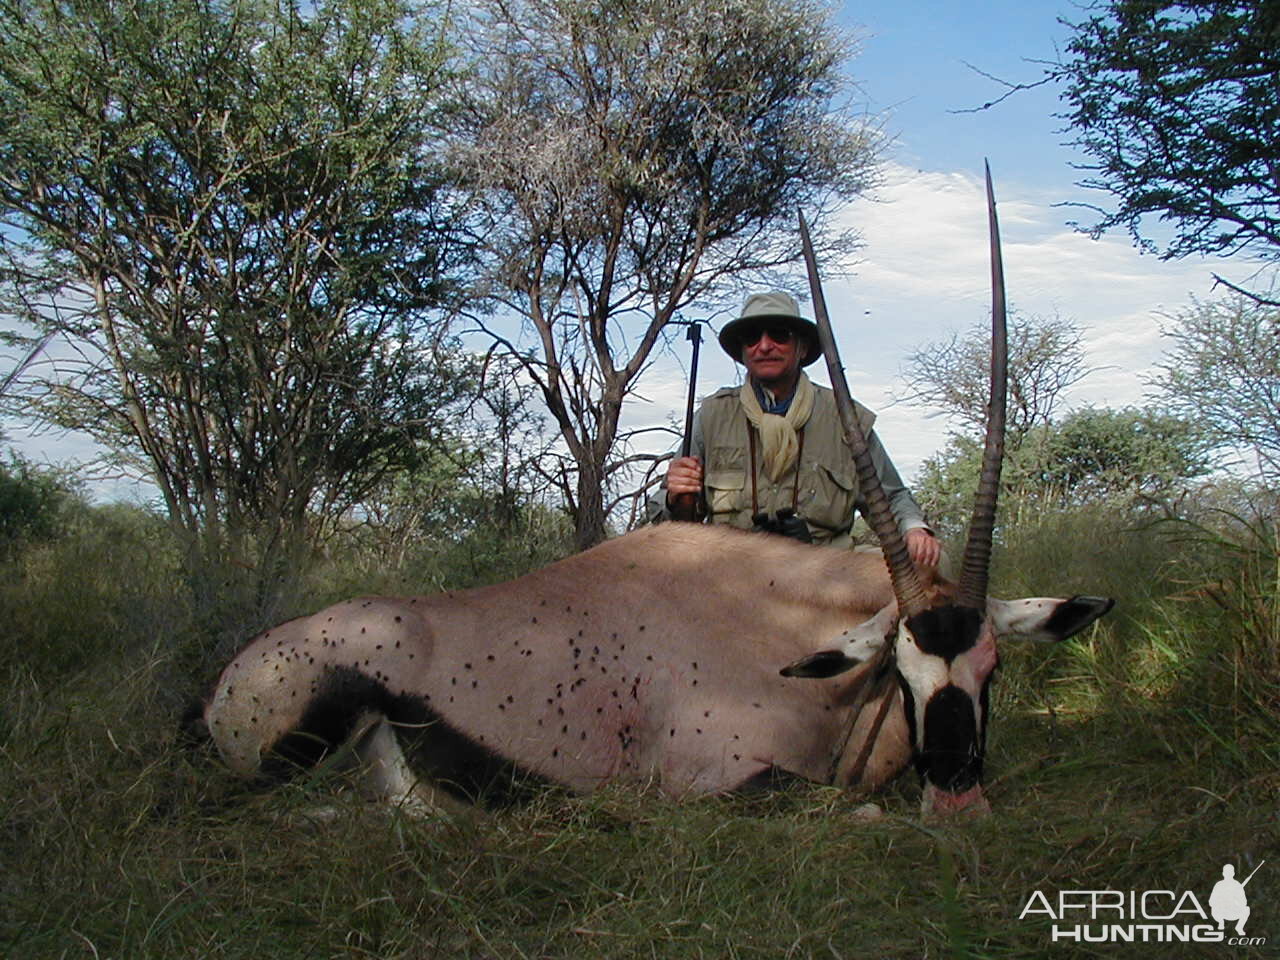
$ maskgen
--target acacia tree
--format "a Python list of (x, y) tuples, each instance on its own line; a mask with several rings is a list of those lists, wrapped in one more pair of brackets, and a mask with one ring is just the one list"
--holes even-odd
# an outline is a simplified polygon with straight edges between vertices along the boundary
[(1280, 173), (1276, 152), (1280, 126), (1280, 4), (1250, 0), (1111, 0), (1089, 6), (1090, 15), (1073, 28), (1063, 59), (1049, 67), (1047, 79), (1063, 83), (1071, 141), (1091, 159), (1082, 185), (1109, 193), (1119, 202), (1113, 211), (1101, 210), (1093, 232), (1125, 226), (1138, 244), (1168, 259), (1195, 254), (1229, 255), (1247, 250), (1273, 264), (1280, 259)]
[[(1059, 316), (1045, 317), (1013, 313), (1009, 319), (1008, 407), (1007, 446), (1014, 451), (1033, 428), (1051, 423), (1064, 392), (1092, 371), (1085, 364), (1082, 342), (1084, 334), (1075, 322)], [(905, 360), (901, 372), (903, 385), (895, 399), (918, 405), (940, 407), (952, 418), (961, 436), (982, 435), (986, 425), (989, 391), (990, 324), (979, 324), (962, 334), (953, 334), (950, 340), (918, 346)]]
[(866, 189), (873, 175), (878, 134), (866, 119), (840, 111), (841, 71), (850, 47), (830, 22), (830, 10), (810, 0), (726, 0), (677, 4), (664, 0), (479, 0), (477, 20), (467, 32), (474, 68), (471, 125), (458, 151), (473, 184), (485, 192), (491, 265), (488, 292), (500, 315), (521, 317), (536, 346), (531, 354), (496, 321), (481, 324), (528, 371), (573, 462), (562, 486), (575, 515), (577, 546), (584, 548), (604, 537), (609, 484), (626, 462), (618, 425), (622, 407), (676, 312), (724, 292), (732, 279), (757, 275), (799, 258), (794, 224), (798, 204), (821, 225), (833, 203)]
[(84, 362), (27, 381), (25, 415), (87, 432), (160, 489), (172, 525), (187, 545), (192, 574), (250, 568), (254, 608), (268, 604), (297, 558), (297, 548), (391, 471), (411, 462), (448, 412), (459, 385), (442, 349), (436, 314), (463, 249), (451, 236), (440, 167), (427, 150), (446, 107), (447, 59), (424, 15), (394, 0), (330, 0), (305, 7), (288, 0), (83, 0), (3, 0), (0, 30), (0, 202), (4, 310), (39, 331), (54, 331), (74, 344)]
[(1164, 332), (1174, 343), (1154, 382), (1171, 410), (1205, 427), (1220, 447), (1247, 447), (1255, 453), (1262, 478), (1275, 489), (1280, 489), (1280, 316), (1276, 311), (1239, 296), (1216, 302), (1197, 302), (1173, 317)]

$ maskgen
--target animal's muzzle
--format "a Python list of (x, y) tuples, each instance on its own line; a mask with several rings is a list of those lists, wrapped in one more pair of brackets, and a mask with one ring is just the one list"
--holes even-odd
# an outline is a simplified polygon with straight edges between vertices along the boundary
[(990, 805), (980, 785), (976, 785), (966, 790), (956, 793), (945, 791), (926, 783), (922, 803), (922, 812), (926, 818), (942, 818), (954, 816), (985, 816), (991, 812)]
[(922, 743), (917, 753), (916, 762), (917, 769), (924, 781), (947, 793), (961, 794), (981, 784), (983, 757), (982, 736), (978, 726), (978, 710), (971, 695), (953, 685), (947, 685), (931, 696), (925, 710)]

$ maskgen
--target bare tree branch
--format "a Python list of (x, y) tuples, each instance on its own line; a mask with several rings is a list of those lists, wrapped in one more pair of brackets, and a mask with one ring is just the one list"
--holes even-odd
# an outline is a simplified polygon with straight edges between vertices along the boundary
[(1227, 280), (1215, 272), (1212, 275), (1215, 281), (1215, 286), (1220, 285), (1226, 286), (1227, 288), (1250, 299), (1259, 305), (1280, 308), (1280, 301), (1273, 300), (1259, 295), (1243, 288)]
[[(549, 413), (575, 463), (573, 498), (580, 547), (602, 539), (612, 501), (605, 492), (617, 470), (618, 421), (668, 322), (682, 309), (722, 294), (727, 286), (798, 259), (790, 223), (800, 202), (824, 224), (834, 203), (865, 190), (873, 181), (880, 131), (865, 118), (840, 111), (844, 80), (839, 69), (849, 50), (825, 11), (799, 0), (764, 5), (743, 0), (688, 4), (649, 0), (623, 7), (552, 0), (483, 0), (466, 32), (476, 77), (468, 104), (470, 127), (456, 142), (458, 161), (488, 199), (489, 290), (530, 324), (540, 354), (539, 385)], [(519, 356), (521, 344), (502, 336), (495, 341)], [(827, 229), (826, 244), (848, 243)]]
[(1005, 92), (998, 97), (988, 101), (977, 107), (956, 109), (947, 111), (953, 114), (979, 113), (989, 110), (1002, 103), (1016, 94), (1041, 87), (1054, 82), (1054, 78), (1050, 76), (1045, 76), (1035, 81), (1014, 83), (998, 77), (968, 62), (962, 60), (965, 66), (975, 73), (1005, 88)]

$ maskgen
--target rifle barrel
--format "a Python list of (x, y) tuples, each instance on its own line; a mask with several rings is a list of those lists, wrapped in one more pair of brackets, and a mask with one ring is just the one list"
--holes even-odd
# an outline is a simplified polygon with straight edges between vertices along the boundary
[(682, 444), (682, 457), (688, 457), (691, 452), (692, 429), (695, 409), (698, 360), (701, 340), (701, 329), (699, 321), (693, 321), (688, 328), (687, 337), (692, 343), (692, 350), (684, 432)]
[(1248, 883), (1260, 868), (1266, 861), (1264, 858), (1258, 865), (1241, 884), (1242, 887)]
[[(684, 433), (681, 448), (681, 457), (687, 457), (691, 454), (692, 434), (696, 397), (697, 369), (701, 337), (700, 321), (689, 321), (686, 338), (692, 342), (692, 351)], [(676, 496), (669, 502), (672, 519), (687, 522), (701, 522), (706, 513), (702, 495), (695, 493), (684, 493)]]

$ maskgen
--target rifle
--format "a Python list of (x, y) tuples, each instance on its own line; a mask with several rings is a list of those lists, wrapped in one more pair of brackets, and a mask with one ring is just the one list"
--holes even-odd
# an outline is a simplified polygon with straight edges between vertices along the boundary
[[(681, 457), (690, 457), (696, 394), (697, 369), (701, 338), (701, 321), (686, 321), (687, 330), (686, 337), (692, 344), (692, 351), (684, 433), (681, 450)], [(671, 498), (670, 511), (673, 520), (688, 522), (701, 522), (706, 514), (705, 503), (702, 493), (683, 493)]]

